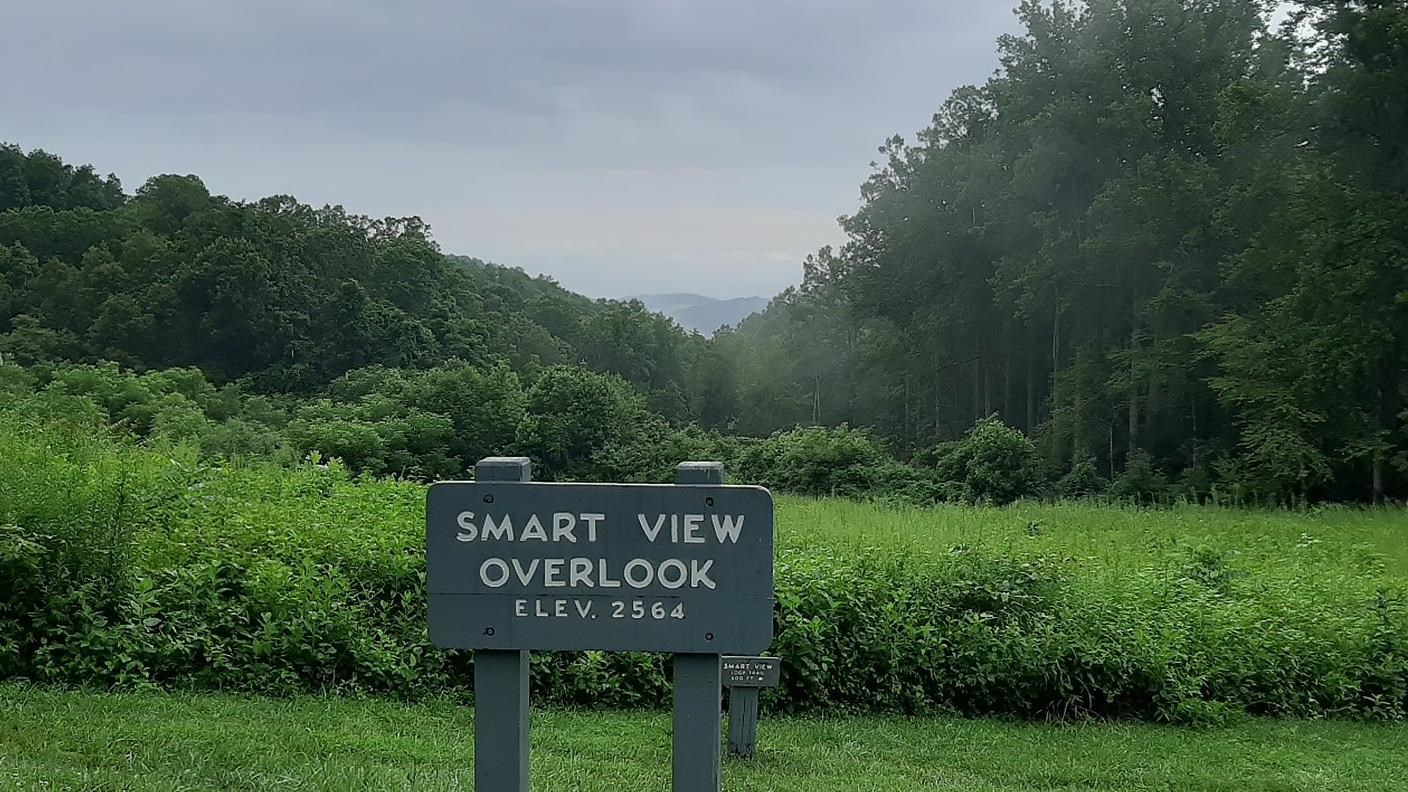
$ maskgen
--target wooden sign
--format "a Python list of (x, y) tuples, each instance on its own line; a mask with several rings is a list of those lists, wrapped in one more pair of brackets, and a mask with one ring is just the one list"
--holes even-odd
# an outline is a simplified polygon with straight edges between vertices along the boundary
[(561, 484), (531, 482), (531, 462), (524, 457), (482, 459), (476, 466), (476, 481), (432, 484), (427, 497), (427, 592), (430, 638), (438, 647), (474, 649), (476, 791), (529, 792), (529, 650), (637, 650), (673, 652), (674, 708), (672, 788), (678, 792), (719, 792), (721, 653), (764, 651), (772, 641), (773, 577), (773, 503), (767, 489), (725, 485), (722, 464), (690, 461), (677, 466), (676, 485)]
[(427, 502), (427, 577), (430, 637), (438, 646), (473, 649), (604, 650), (687, 653), (761, 652), (771, 643), (773, 599), (773, 504), (768, 490), (752, 486), (577, 484), (480, 481), (434, 483)]

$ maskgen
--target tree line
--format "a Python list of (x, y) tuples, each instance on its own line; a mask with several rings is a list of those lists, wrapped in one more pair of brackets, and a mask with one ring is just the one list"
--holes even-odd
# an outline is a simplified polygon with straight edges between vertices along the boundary
[[(989, 414), (1034, 436), (1053, 467), (1096, 466), (1106, 477), (1149, 463), (1200, 488), (1222, 480), (1266, 499), (1375, 499), (1408, 490), (1408, 7), (1399, 0), (1303, 0), (1288, 5), (1245, 0), (1032, 0), (1018, 9), (1025, 31), (999, 41), (1000, 71), (983, 85), (956, 89), (913, 143), (888, 139), (855, 213), (842, 220), (848, 241), (807, 258), (803, 282), (716, 343), (736, 365), (739, 430), (753, 433), (796, 422), (871, 426), (906, 456), (952, 438)], [(1276, 8), (1290, 15), (1272, 28)]]
[(582, 365), (617, 374), (639, 388), (653, 409), (674, 421), (691, 419), (691, 364), (704, 342), (635, 302), (595, 301), (562, 289), (552, 281), (466, 257), (442, 255), (419, 217), (370, 219), (334, 206), (315, 208), (283, 195), (245, 203), (212, 194), (196, 175), (159, 175), (127, 196), (114, 176), (98, 178), (90, 166), (74, 167), (41, 149), (25, 153), (13, 144), (0, 146), (0, 351), (19, 361), (111, 361), (136, 370), (195, 366), (219, 383), (240, 382), (256, 392), (311, 395), (348, 371), (374, 365), (415, 370), (457, 360), (486, 370), (502, 363), (527, 376), (553, 365)]
[[(1408, 10), (1400, 0), (1302, 0), (1288, 5), (1249, 0), (1061, 0), (1020, 5), (1021, 32), (999, 40), (1000, 70), (983, 85), (957, 88), (914, 142), (888, 139), (855, 213), (842, 219), (847, 242), (806, 258), (801, 285), (781, 293), (764, 312), (707, 340), (632, 302), (591, 300), (519, 271), (441, 252), (419, 218), (372, 219), (279, 196), (246, 203), (212, 194), (196, 176), (157, 175), (129, 195), (116, 179), (41, 151), (0, 146), (0, 355), (31, 366), (23, 392), (59, 387), (55, 364), (113, 362), (129, 373), (197, 368), (212, 388), (279, 406), (273, 421), (290, 446), (357, 458), (364, 471), (434, 476), (482, 451), (529, 450), (560, 476), (650, 475), (655, 451), (771, 454), (796, 461), (800, 489), (914, 490), (943, 498), (930, 473), (972, 468), (955, 461), (955, 441), (1011, 450), (1013, 479), (1083, 491), (1132, 480), (1201, 498), (1218, 491), (1264, 501), (1376, 500), (1408, 493), (1408, 38)], [(813, 476), (860, 458), (879, 462), (878, 478)], [(764, 438), (784, 431), (785, 441), (718, 448), (730, 436)], [(993, 429), (1004, 424), (1026, 435), (1037, 459)]]

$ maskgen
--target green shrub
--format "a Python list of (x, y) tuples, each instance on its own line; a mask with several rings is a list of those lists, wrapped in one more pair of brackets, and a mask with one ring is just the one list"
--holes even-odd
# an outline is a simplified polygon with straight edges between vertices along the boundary
[(517, 430), (516, 448), (539, 463), (539, 475), (544, 479), (577, 478), (591, 474), (594, 457), (613, 444), (620, 444), (638, 436), (640, 428), (650, 417), (641, 398), (619, 377), (566, 366), (556, 366), (544, 370), (528, 390), (525, 415)]
[(16, 365), (6, 364), (0, 364), (0, 396), (7, 398), (16, 398), (29, 395), (33, 392), (36, 384), (36, 378), (24, 368)]
[(514, 448), (516, 431), (524, 418), (527, 398), (517, 375), (502, 364), (483, 370), (458, 361), (416, 374), (408, 383), (405, 399), (409, 405), (423, 412), (443, 415), (453, 423), (448, 450), (466, 470), (481, 458), (504, 454)]
[(265, 425), (244, 419), (234, 418), (211, 425), (198, 437), (201, 450), (206, 457), (227, 460), (238, 459), (255, 460), (275, 457), (281, 447), (281, 435)]
[(1074, 499), (1084, 499), (1104, 496), (1109, 490), (1111, 483), (1100, 474), (1093, 458), (1085, 457), (1072, 466), (1071, 470), (1061, 477), (1055, 485), (1056, 494), (1060, 497)]
[(978, 422), (961, 440), (942, 444), (920, 455), (916, 463), (931, 465), (939, 480), (961, 484), (978, 502), (1005, 504), (1023, 497), (1038, 497), (1044, 492), (1045, 480), (1038, 451), (1033, 443), (1019, 431), (1003, 424), (999, 418), (993, 416)]
[(300, 409), (288, 428), (288, 435), (294, 448), (303, 453), (317, 452), (321, 457), (339, 459), (354, 469), (382, 473), (387, 470), (387, 453), (382, 436), (374, 423), (360, 418), (350, 409), (341, 409), (329, 402), (325, 401)]
[(883, 491), (887, 478), (892, 477), (892, 460), (884, 450), (864, 432), (844, 426), (837, 428), (807, 427), (779, 433), (743, 448), (740, 454), (738, 476), (739, 480), (793, 493), (816, 496), (828, 495), (853, 498), (864, 498)]
[(717, 434), (694, 427), (675, 429), (661, 419), (655, 418), (642, 421), (631, 435), (614, 439), (592, 456), (591, 477), (596, 480), (636, 483), (670, 483), (674, 481), (676, 466), (683, 461), (726, 461), (736, 456), (735, 443)]
[(1108, 494), (1111, 499), (1147, 504), (1161, 502), (1169, 495), (1170, 487), (1165, 476), (1154, 468), (1152, 458), (1146, 453), (1141, 452), (1134, 455), (1129, 461), (1124, 471), (1111, 483)]
[(939, 481), (931, 471), (891, 460), (882, 464), (876, 478), (877, 494), (873, 494), (870, 499), (914, 506), (927, 506), (946, 501), (971, 502), (971, 494), (956, 492), (952, 483)]
[(1177, 483), (1170, 491), (1176, 497), (1194, 503), (1204, 503), (1209, 501), (1212, 497), (1216, 488), (1216, 483), (1211, 471), (1206, 465), (1198, 464), (1184, 469), (1179, 476)]
[(15, 525), (0, 525), (0, 679), (21, 675), (28, 668), (30, 655), (35, 639), (31, 631), (35, 616), (49, 606), (45, 583), (53, 580), (50, 561), (51, 551), (44, 537), (36, 536)]

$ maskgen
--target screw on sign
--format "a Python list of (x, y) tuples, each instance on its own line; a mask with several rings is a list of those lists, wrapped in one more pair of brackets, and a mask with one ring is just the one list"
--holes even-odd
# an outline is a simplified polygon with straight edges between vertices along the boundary
[(681, 463), (675, 485), (531, 483), (531, 463), (525, 458), (490, 458), (476, 464), (476, 481), (436, 483), (427, 496), (427, 583), (430, 637), (437, 646), (475, 650), (476, 730), (476, 790), (528, 790), (528, 650), (660, 651), (673, 653), (675, 699), (673, 789), (718, 791), (721, 664), (723, 653), (763, 651), (771, 643), (773, 595), (773, 503), (763, 488), (724, 485), (723, 466), (717, 463)]

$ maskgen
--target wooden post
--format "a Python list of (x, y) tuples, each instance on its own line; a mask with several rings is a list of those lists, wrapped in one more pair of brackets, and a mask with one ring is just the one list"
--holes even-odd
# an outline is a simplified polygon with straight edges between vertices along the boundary
[[(530, 763), (529, 742), (529, 652), (525, 650), (480, 650), (474, 652), (475, 730), (475, 792), (529, 792)], [(531, 461), (525, 457), (484, 458), (475, 465), (475, 478), (479, 481), (527, 482), (531, 480)]]
[(759, 688), (734, 686), (729, 688), (729, 713), (728, 750), (730, 755), (746, 759), (756, 756), (759, 703)]
[[(672, 753), (672, 789), (676, 792), (719, 792), (721, 788), (720, 734), (722, 726), (720, 660), (719, 654), (691, 654), (674, 654), (673, 662), (674, 701)], [(677, 467), (676, 484), (720, 485), (724, 483), (724, 469), (722, 463), (684, 462)]]

